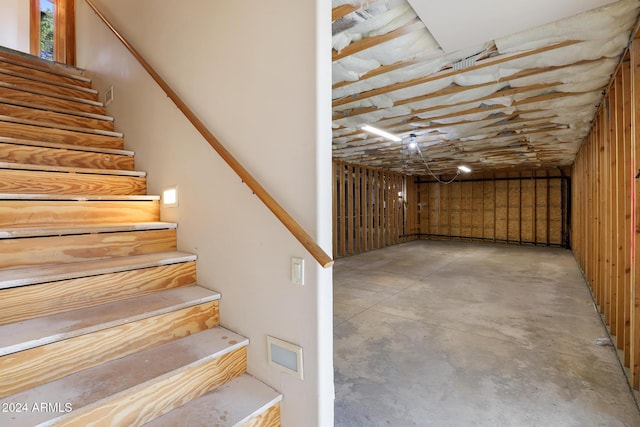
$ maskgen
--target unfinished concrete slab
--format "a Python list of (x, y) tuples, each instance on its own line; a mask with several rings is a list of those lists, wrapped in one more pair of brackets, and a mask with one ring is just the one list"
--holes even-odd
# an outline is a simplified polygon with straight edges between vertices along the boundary
[(334, 277), (335, 382), (336, 386), (335, 426), (640, 426), (640, 414), (612, 346), (597, 345), (596, 340), (607, 336), (588, 289), (570, 251), (564, 249), (456, 242), (417, 241), (341, 259), (336, 262)]

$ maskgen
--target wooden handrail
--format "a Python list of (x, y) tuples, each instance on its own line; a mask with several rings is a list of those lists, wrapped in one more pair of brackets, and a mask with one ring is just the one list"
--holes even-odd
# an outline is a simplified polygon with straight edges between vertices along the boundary
[(333, 260), (294, 219), (230, 153), (196, 116), (173, 90), (142, 56), (114, 27), (110, 22), (97, 8), (91, 0), (85, 0), (91, 8), (140, 63), (178, 108), (214, 149), (236, 173), (240, 178), (252, 191), (296, 238), (323, 268), (327, 268), (333, 265)]

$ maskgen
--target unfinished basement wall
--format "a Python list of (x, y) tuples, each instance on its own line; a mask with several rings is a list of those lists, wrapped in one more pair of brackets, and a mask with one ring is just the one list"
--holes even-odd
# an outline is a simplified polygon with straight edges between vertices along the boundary
[(334, 196), (333, 213), (333, 251), (336, 256), (346, 256), (418, 239), (417, 212), (417, 201), (414, 180), (397, 173), (334, 161), (333, 166), (333, 192)]
[(572, 172), (573, 184), (572, 247), (604, 320), (614, 340), (614, 344), (621, 352), (621, 361), (629, 371), (630, 381), (636, 390), (640, 384), (640, 294), (639, 271), (640, 255), (637, 251), (635, 243), (639, 238), (637, 201), (640, 196), (640, 182), (637, 177), (640, 157), (640, 135), (638, 129), (640, 118), (640, 39), (636, 38), (633, 42), (615, 74), (594, 121), (590, 134), (577, 156)]
[(569, 181), (568, 170), (552, 169), (544, 170), (482, 174), (463, 178), (448, 184), (442, 184), (429, 177), (416, 178), (418, 209), (417, 215), (420, 235), (421, 239), (482, 241), (567, 247), (569, 243), (568, 210), (568, 197)]

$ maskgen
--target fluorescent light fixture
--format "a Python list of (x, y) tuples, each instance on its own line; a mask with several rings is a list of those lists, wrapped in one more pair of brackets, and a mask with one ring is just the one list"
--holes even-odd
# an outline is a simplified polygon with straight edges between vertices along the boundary
[(459, 165), (461, 166), (458, 166), (458, 170), (461, 172), (467, 173), (471, 172), (471, 169), (468, 167), (463, 165)]
[(162, 191), (162, 202), (163, 206), (168, 207), (178, 207), (178, 191), (177, 186), (167, 188)]
[(391, 140), (395, 142), (400, 142), (402, 139), (399, 137), (390, 133), (374, 127), (367, 125), (361, 127), (361, 129), (368, 132), (384, 137)]

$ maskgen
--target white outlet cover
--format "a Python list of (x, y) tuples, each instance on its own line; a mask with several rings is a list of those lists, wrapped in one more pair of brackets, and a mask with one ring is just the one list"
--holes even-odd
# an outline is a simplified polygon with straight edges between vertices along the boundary
[(111, 104), (109, 103), (113, 102), (114, 97), (113, 90), (113, 86), (110, 86), (105, 93), (105, 106)]
[(294, 284), (304, 285), (304, 259), (300, 258), (293, 257), (291, 260), (291, 282)]

